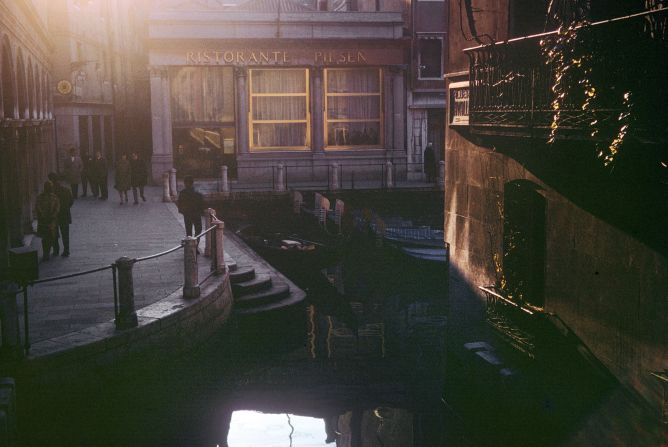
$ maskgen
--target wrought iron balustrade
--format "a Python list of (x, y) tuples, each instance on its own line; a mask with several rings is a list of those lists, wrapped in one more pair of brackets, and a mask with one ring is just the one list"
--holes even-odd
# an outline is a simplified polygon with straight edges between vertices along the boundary
[(524, 353), (531, 358), (536, 357), (536, 338), (535, 323), (536, 315), (532, 310), (521, 305), (505, 297), (502, 291), (493, 286), (481, 286), (478, 288), (484, 292), (486, 300), (486, 319), (487, 323), (515, 348)]
[[(469, 125), (480, 132), (512, 131), (519, 132), (531, 129), (548, 131), (552, 124), (554, 112), (555, 65), (548, 63), (540, 42), (554, 43), (558, 35), (554, 31), (466, 49), (470, 62)], [(662, 90), (662, 75), (665, 71), (665, 63), (659, 59), (668, 42), (668, 8), (666, 8), (581, 26), (578, 30), (576, 45), (586, 45), (591, 52), (591, 62), (595, 67), (602, 85), (614, 87), (599, 93), (600, 99), (592, 110), (583, 110), (584, 89), (575, 84), (561, 102), (559, 127), (567, 132), (587, 130), (594, 120), (601, 126), (616, 124), (621, 110), (618, 102), (608, 100), (607, 94), (621, 96), (621, 91), (613, 91), (616, 84), (619, 90), (631, 84), (649, 97)]]

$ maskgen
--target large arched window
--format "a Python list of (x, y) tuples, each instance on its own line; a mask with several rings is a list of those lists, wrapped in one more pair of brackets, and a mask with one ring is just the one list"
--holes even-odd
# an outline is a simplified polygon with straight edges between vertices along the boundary
[(35, 80), (32, 61), (29, 58), (27, 64), (28, 65), (27, 74), (27, 83), (28, 105), (28, 119), (36, 119), (36, 110), (35, 106), (36, 102), (35, 99), (36, 95)]
[(49, 75), (45, 74), (45, 92), (46, 118), (51, 120), (53, 117), (53, 96), (50, 94), (51, 90), (50, 88), (51, 82)]
[(20, 48), (17, 57), (16, 70), (17, 92), (18, 114), (19, 119), (27, 119), (29, 116), (29, 110), (26, 72), (22, 54)]
[(36, 96), (36, 117), (40, 120), (44, 118), (43, 97), (43, 86), (41, 76), (41, 71), (38, 65), (35, 65), (35, 74)]
[(49, 119), (49, 94), (50, 90), (49, 88), (48, 77), (46, 71), (43, 71), (42, 81), (43, 93), (43, 101), (44, 119)]
[(0, 59), (1, 61), (1, 68), (0, 73), (2, 77), (2, 108), (4, 118), (15, 118), (15, 113), (16, 97), (13, 76), (14, 70), (13, 70), (11, 53), (8, 41), (5, 37), (2, 42), (2, 47)]

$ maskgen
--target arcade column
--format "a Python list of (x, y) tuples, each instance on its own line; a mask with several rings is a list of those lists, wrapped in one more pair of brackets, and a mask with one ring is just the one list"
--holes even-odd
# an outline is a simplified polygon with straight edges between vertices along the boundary
[(153, 149), (151, 161), (151, 178), (154, 184), (160, 184), (163, 173), (173, 168), (172, 122), (171, 117), (170, 84), (169, 75), (167, 67), (154, 67), (150, 68), (151, 112), (152, 129)]

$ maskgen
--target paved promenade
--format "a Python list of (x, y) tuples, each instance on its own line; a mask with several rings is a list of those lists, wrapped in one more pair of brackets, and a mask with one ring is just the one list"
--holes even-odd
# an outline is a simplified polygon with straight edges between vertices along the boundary
[[(162, 203), (162, 189), (158, 187), (147, 187), (145, 193), (146, 201), (134, 206), (131, 191), (129, 195), (129, 203), (121, 205), (116, 191), (110, 188), (108, 201), (99, 200), (90, 196), (77, 199), (72, 208), (73, 223), (70, 227), (70, 257), (52, 257), (49, 261), (41, 262), (41, 241), (35, 237), (31, 245), (40, 250), (40, 279), (93, 269), (109, 265), (122, 256), (134, 258), (147, 256), (161, 252), (180, 244), (185, 235), (183, 220), (174, 203)], [(29, 304), (30, 338), (31, 343), (61, 335), (99, 323), (114, 320), (114, 308), (112, 272), (110, 269), (88, 275), (36, 285), (29, 288)], [(169, 255), (135, 264), (133, 271), (135, 303), (137, 309), (162, 299), (181, 287), (183, 283), (183, 252), (179, 250)], [(202, 256), (200, 260), (200, 272), (208, 271), (209, 259)], [(22, 325), (23, 304), (19, 299)], [(199, 244), (203, 251), (204, 240)]]

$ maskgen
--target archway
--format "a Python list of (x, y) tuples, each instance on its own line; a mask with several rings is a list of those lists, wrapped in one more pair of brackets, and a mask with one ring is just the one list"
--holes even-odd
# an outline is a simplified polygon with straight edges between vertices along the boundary
[(0, 72), (2, 76), (2, 109), (4, 118), (15, 118), (16, 102), (16, 96), (13, 73), (14, 73), (10, 48), (6, 36), (2, 41), (2, 48), (0, 56), (1, 64)]
[(36, 119), (36, 90), (34, 72), (32, 63), (29, 58), (27, 65), (28, 65), (27, 74), (27, 85), (28, 105), (28, 119)]
[(18, 119), (28, 119), (29, 117), (28, 90), (27, 92), (26, 72), (22, 54), (20, 48), (18, 51), (16, 66), (17, 101), (18, 105)]

